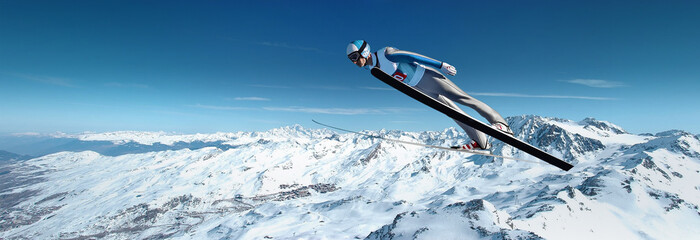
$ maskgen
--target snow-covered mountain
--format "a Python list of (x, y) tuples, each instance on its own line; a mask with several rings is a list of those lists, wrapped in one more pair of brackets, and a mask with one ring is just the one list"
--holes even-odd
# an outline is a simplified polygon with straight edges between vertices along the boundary
[[(168, 133), (128, 132), (98, 133), (53, 136), (64, 141), (50, 148), (57, 152), (28, 160), (0, 165), (0, 239), (155, 239), (160, 238), (183, 239), (654, 239), (695, 239), (700, 231), (700, 142), (698, 136), (682, 131), (669, 131), (656, 134), (634, 135), (611, 123), (588, 118), (578, 122), (537, 116), (520, 116), (507, 118), (516, 136), (576, 165), (568, 173), (546, 164), (507, 160), (414, 146), (348, 133), (338, 133), (325, 129), (307, 129), (297, 125), (260, 132), (251, 132), (181, 135)], [(452, 128), (439, 132), (366, 131), (366, 133), (407, 141), (447, 146), (463, 143), (466, 138), (464, 133)], [(493, 153), (538, 161), (532, 157), (495, 140)]]

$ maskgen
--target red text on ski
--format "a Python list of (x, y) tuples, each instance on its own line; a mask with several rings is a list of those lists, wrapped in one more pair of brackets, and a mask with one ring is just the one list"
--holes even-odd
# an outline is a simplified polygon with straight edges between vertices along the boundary
[(403, 82), (406, 79), (407, 75), (398, 70), (392, 74), (392, 78), (393, 77), (398, 80)]

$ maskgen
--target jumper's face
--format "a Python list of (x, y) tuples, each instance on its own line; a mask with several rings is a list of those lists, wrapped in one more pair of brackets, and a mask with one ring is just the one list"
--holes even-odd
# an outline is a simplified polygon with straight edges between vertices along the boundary
[(363, 57), (359, 50), (357, 51), (355, 51), (349, 54), (348, 55), (348, 59), (359, 67), (362, 67), (366, 65), (367, 61), (367, 59)]
[(360, 58), (355, 61), (352, 62), (358, 66), (358, 67), (362, 67), (366, 65), (367, 61), (367, 59), (365, 58), (360, 57)]

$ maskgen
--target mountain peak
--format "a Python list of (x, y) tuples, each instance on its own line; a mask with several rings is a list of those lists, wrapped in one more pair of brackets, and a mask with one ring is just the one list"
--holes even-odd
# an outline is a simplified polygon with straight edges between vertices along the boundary
[(580, 124), (584, 125), (584, 127), (592, 130), (595, 131), (612, 132), (614, 134), (623, 134), (627, 133), (625, 130), (618, 126), (609, 122), (597, 120), (594, 118), (589, 117), (579, 122)]
[(677, 136), (692, 135), (691, 133), (681, 130), (677, 130), (673, 129), (675, 130), (669, 130), (657, 133), (653, 136), (660, 137), (666, 137)]

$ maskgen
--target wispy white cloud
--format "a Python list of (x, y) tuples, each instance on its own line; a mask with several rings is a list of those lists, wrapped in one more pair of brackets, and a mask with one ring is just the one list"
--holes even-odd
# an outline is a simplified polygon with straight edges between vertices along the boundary
[(280, 112), (287, 112), (310, 113), (340, 115), (355, 115), (378, 114), (396, 114), (410, 112), (420, 111), (423, 109), (409, 108), (393, 108), (389, 107), (385, 108), (320, 108), (296, 106), (284, 107), (269, 107), (255, 108), (247, 107), (225, 106), (206, 105), (200, 104), (196, 104), (192, 105), (185, 105), (188, 107), (216, 110), (232, 111), (249, 110), (275, 111)]
[(418, 109), (404, 108), (321, 108), (299, 107), (264, 107), (263, 109), (270, 111), (300, 112), (305, 113), (317, 113), (321, 114), (344, 115), (354, 115), (377, 114), (391, 114), (402, 113), (408, 111), (418, 111)]
[(589, 87), (600, 88), (611, 88), (624, 87), (625, 85), (624, 83), (620, 82), (604, 80), (592, 79), (575, 79), (573, 80), (563, 80), (561, 81), (566, 82), (574, 84), (584, 85)]
[(32, 132), (23, 132), (21, 133), (13, 133), (10, 135), (17, 137), (34, 137), (43, 136), (43, 134), (42, 133)]
[(266, 88), (283, 89), (290, 89), (293, 88), (289, 86), (277, 85), (273, 85), (255, 84), (250, 84), (246, 86), (261, 88)]
[(277, 85), (257, 84), (251, 84), (247, 85), (247, 86), (259, 88), (282, 89), (304, 88), (306, 89), (315, 89), (328, 90), (341, 91), (356, 90), (351, 88), (341, 86), (321, 85), (296, 86), (296, 87), (281, 85)]
[(390, 121), (391, 123), (400, 124), (411, 124), (418, 123), (420, 122), (414, 121), (404, 121), (396, 120), (394, 121)]
[(14, 74), (10, 74), (12, 75), (23, 79), (41, 83), (65, 87), (77, 88), (78, 86), (74, 84), (71, 80), (63, 78), (51, 77), (45, 76), (41, 76), (26, 74), (21, 74), (18, 73)]
[(189, 117), (194, 116), (198, 116), (196, 117), (203, 116), (199, 114), (195, 114), (188, 112), (173, 111), (167, 110), (154, 110), (149, 112), (154, 113), (161, 115), (165, 115), (182, 116), (187, 116)]
[(393, 91), (396, 90), (392, 88), (376, 87), (363, 87), (361, 88), (370, 90), (387, 91)]
[(233, 98), (233, 100), (238, 101), (270, 101), (270, 99), (261, 97), (235, 97), (237, 98)]
[(126, 88), (137, 88), (144, 89), (149, 88), (149, 86), (144, 84), (132, 83), (126, 83), (112, 82), (108, 82), (110, 83), (106, 83), (103, 85), (107, 87)]
[(313, 89), (330, 90), (353, 90), (351, 89), (346, 87), (338, 86), (306, 86), (305, 88), (309, 89)]
[(187, 107), (191, 107), (204, 109), (221, 110), (255, 110), (255, 108), (243, 107), (222, 106), (204, 105), (200, 104), (197, 104), (193, 105), (186, 105)]
[(544, 98), (567, 99), (573, 99), (594, 100), (618, 100), (615, 98), (600, 97), (582, 96), (578, 96), (556, 95), (530, 95), (526, 94), (508, 93), (469, 93), (470, 95), (477, 96), (486, 96), (505, 97), (509, 97), (532, 98)]

